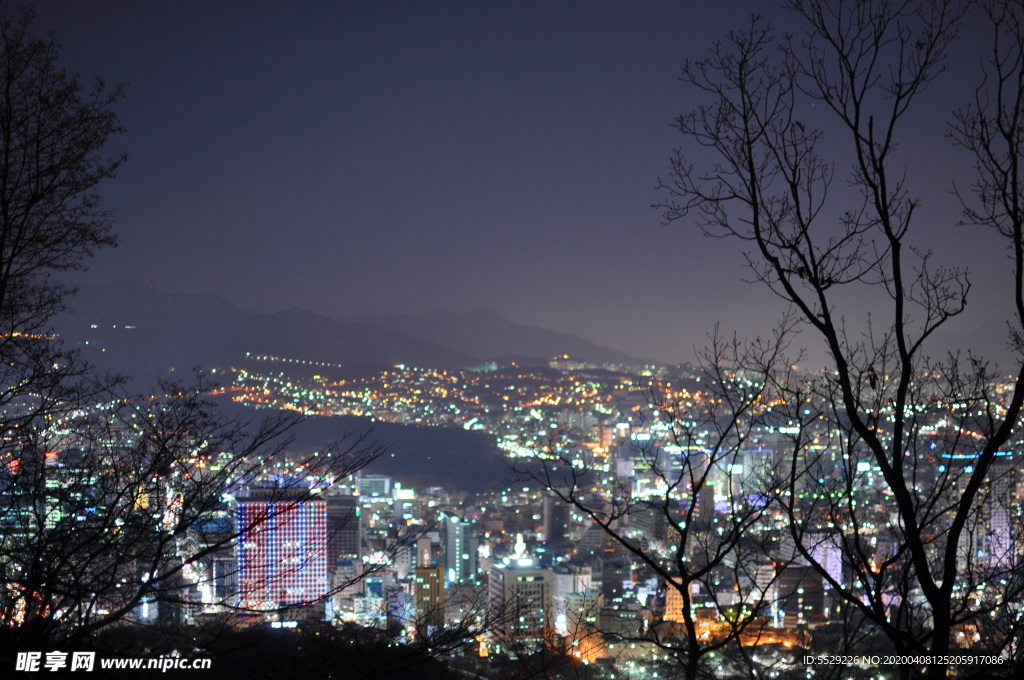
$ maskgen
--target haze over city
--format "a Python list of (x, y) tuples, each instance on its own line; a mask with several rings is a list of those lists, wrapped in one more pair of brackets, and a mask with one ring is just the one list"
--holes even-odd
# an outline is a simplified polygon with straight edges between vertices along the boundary
[[(298, 307), (336, 318), (361, 313), (496, 310), (514, 322), (573, 334), (641, 358), (687, 362), (715, 325), (746, 335), (764, 334), (784, 308), (768, 291), (748, 284), (740, 249), (703, 238), (691, 223), (662, 227), (655, 182), (667, 174), (670, 154), (683, 142), (672, 121), (698, 101), (677, 79), (684, 62), (706, 56), (713, 41), (767, 8), (757, 2), (552, 5), (545, 3), (140, 3), (106, 1), (85, 3), (38, 2), (38, 25), (60, 36), (63, 63), (87, 78), (100, 73), (110, 83), (129, 82), (128, 95), (117, 109), (126, 130), (110, 147), (128, 151), (129, 161), (101, 192), (115, 216), (120, 247), (99, 253), (82, 282), (147, 281), (166, 293), (215, 293), (238, 305), (266, 312)], [(988, 322), (999, 328), (1006, 311), (986, 305), (989, 291), (1008, 284), (986, 264), (1000, 248), (985, 231), (958, 228), (949, 170), (965, 163), (943, 136), (951, 102), (946, 98), (904, 134), (901, 158), (914, 167), (913, 188), (923, 199), (919, 229), (927, 229), (940, 258), (973, 267), (972, 314), (946, 331), (963, 335)], [(970, 24), (948, 63), (946, 82), (973, 82), (977, 70)], [(836, 187), (846, 182), (848, 159), (837, 154)], [(845, 141), (842, 130), (831, 129), (827, 145)]]

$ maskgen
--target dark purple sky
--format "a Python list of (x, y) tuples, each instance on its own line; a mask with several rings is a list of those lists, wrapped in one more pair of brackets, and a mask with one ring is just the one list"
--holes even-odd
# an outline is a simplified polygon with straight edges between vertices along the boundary
[[(661, 226), (653, 188), (680, 139), (670, 123), (694, 101), (676, 78), (684, 59), (704, 56), (711, 42), (757, 9), (772, 11), (762, 2), (359, 2), (37, 2), (38, 28), (54, 30), (69, 70), (131, 83), (119, 112), (128, 132), (114, 142), (130, 159), (117, 179), (103, 188), (106, 205), (115, 211), (120, 247), (96, 257), (87, 280), (145, 279), (167, 292), (216, 292), (235, 304), (266, 311), (298, 306), (335, 317), (364, 312), (496, 309), (513, 321), (573, 333), (642, 357), (685, 361), (715, 323), (747, 334), (765, 330), (782, 309), (773, 297), (745, 283), (738, 244), (706, 239), (687, 225)], [(989, 263), (1005, 261), (1001, 250), (982, 252), (990, 237), (957, 229), (948, 176), (965, 162), (942, 137), (942, 121), (957, 102), (947, 96), (978, 61), (967, 47), (955, 56), (949, 82), (903, 146), (924, 199), (923, 242), (980, 270), (979, 298), (1000, 281)], [(998, 308), (981, 310), (959, 328), (999, 315)]]

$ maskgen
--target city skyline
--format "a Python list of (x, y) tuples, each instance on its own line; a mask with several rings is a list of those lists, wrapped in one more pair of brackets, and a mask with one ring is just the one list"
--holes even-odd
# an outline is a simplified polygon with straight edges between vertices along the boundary
[[(37, 17), (30, 7), (0, 9), (0, 376), (0, 568), (0, 637), (16, 672), (212, 667), (223, 677), (373, 677), (416, 670), (419, 677), (730, 678), (1015, 678), (1024, 662), (1024, 21), (1021, 2), (787, 0), (785, 19), (749, 15), (753, 1), (699, 11), (687, 6), (558, 6), (188, 4), (138, 7), (119, 1)], [(677, 148), (669, 149), (657, 191), (636, 184), (662, 143), (642, 120), (660, 111), (661, 64), (683, 46), (704, 59), (682, 59)], [(665, 226), (649, 232), (632, 210), (650, 192)], [(87, 86), (64, 62), (116, 82)], [(143, 83), (134, 100), (122, 81)]]

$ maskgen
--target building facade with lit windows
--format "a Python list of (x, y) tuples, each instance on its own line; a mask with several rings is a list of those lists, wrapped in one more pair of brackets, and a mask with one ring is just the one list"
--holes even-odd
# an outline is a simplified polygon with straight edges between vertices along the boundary
[(445, 612), (445, 570), (441, 565), (415, 568), (415, 595), (416, 625), (422, 635), (428, 636), (444, 624)]
[(239, 499), (237, 511), (238, 542), (237, 555), (239, 607), (261, 611), (305, 605), (321, 599), (329, 590), (328, 559), (327, 501), (310, 497), (305, 489), (283, 492), (279, 489), (251, 489), (248, 497)]
[(526, 554), (522, 536), (518, 535), (514, 554), (491, 567), (488, 592), (488, 607), (491, 616), (501, 630), (503, 640), (517, 653), (534, 653), (544, 648), (554, 629), (554, 599), (555, 581), (553, 571), (549, 568), (541, 568), (536, 559)]

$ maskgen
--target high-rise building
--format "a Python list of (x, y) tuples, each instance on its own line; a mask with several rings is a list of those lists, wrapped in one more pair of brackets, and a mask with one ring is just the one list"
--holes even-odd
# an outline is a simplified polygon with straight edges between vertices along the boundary
[(478, 567), (477, 550), (473, 540), (472, 524), (453, 514), (441, 512), (441, 530), (443, 541), (444, 560), (447, 582), (451, 584), (465, 583), (475, 578)]
[(366, 500), (372, 500), (376, 499), (390, 502), (392, 495), (392, 482), (391, 478), (385, 475), (375, 474), (363, 474), (359, 480), (359, 494)]
[(498, 565), (492, 567), (489, 586), (489, 608), (492, 618), (518, 652), (531, 653), (542, 650), (554, 629), (555, 609), (554, 602), (555, 580), (551, 568), (540, 568), (535, 559), (526, 556), (520, 542), (515, 554)]
[(417, 538), (416, 543), (415, 564), (416, 568), (421, 568), (438, 566), (438, 553), (436, 549), (436, 544), (439, 543), (439, 534), (436, 532), (424, 532)]
[(239, 499), (237, 512), (238, 540), (237, 556), (239, 603), (242, 608), (261, 610), (298, 606), (316, 602), (329, 591), (328, 564), (327, 504), (325, 500), (312, 498), (306, 490), (283, 491), (279, 489), (251, 489), (248, 497)]
[(547, 492), (543, 498), (542, 513), (544, 541), (550, 546), (559, 546), (565, 543), (568, 531), (570, 518), (569, 505), (552, 492)]
[(358, 497), (351, 495), (339, 495), (327, 497), (327, 515), (329, 540), (328, 545), (328, 568), (333, 569), (338, 559), (352, 559), (360, 557), (360, 517)]
[(445, 604), (445, 581), (444, 568), (439, 565), (429, 567), (416, 567), (415, 572), (415, 589), (416, 623), (421, 635), (428, 635), (444, 624)]
[(1022, 548), (1016, 520), (1019, 516), (1021, 481), (1021, 474), (1018, 455), (1007, 452), (999, 452), (994, 459), (985, 480), (985, 500), (982, 511), (983, 536), (975, 543), (983, 548), (985, 555), (985, 567), (1002, 569), (1020, 566)]

